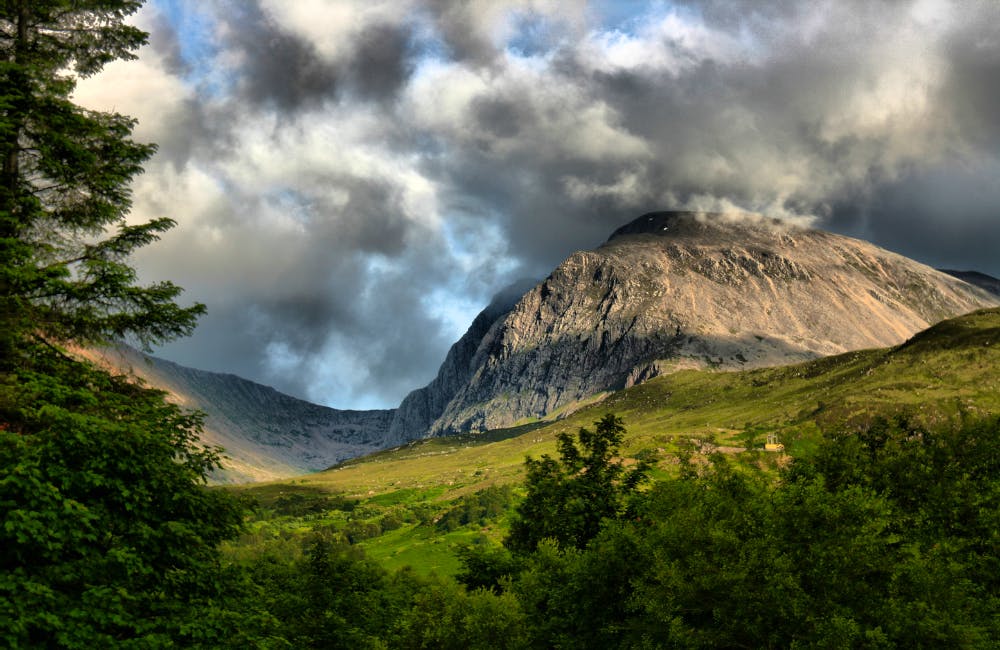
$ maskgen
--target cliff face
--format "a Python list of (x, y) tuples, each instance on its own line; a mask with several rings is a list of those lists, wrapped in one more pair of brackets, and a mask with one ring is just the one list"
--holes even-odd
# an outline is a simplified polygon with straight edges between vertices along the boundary
[(522, 281), (510, 286), (496, 295), (491, 302), (475, 319), (465, 334), (451, 347), (436, 377), (428, 386), (411, 392), (395, 411), (388, 433), (390, 444), (397, 444), (425, 435), (443, 414), (454, 397), (466, 386), (481, 361), (477, 355), (481, 349), (490, 349), (494, 325), (508, 315), (524, 293), (534, 286), (534, 282)]
[(419, 428), (446, 404), (426, 430), (431, 435), (508, 426), (522, 419), (542, 416), (603, 391), (618, 389), (674, 369), (693, 367), (731, 369), (788, 363), (857, 349), (894, 345), (941, 319), (999, 303), (997, 297), (953, 277), (863, 241), (759, 218), (674, 212), (647, 214), (615, 232), (600, 249), (573, 254), (542, 282), (523, 295), (510, 312), (494, 320), (478, 320), (455, 360), (450, 356), (436, 382), (407, 398), (403, 404), (421, 417), (397, 416), (392, 428), (398, 440), (419, 436)]

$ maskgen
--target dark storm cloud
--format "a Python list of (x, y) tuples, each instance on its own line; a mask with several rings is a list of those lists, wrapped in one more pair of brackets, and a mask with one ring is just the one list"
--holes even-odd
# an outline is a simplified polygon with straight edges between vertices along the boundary
[[(288, 261), (282, 265), (276, 258), (268, 281), (247, 282), (235, 295), (191, 296), (209, 300), (210, 309), (191, 345), (165, 349), (172, 358), (192, 365), (245, 373), (287, 392), (343, 406), (359, 402), (385, 404), (430, 379), (451, 340), (442, 334), (442, 322), (429, 313), (420, 300), (448, 281), (447, 252), (435, 249), (432, 237), (428, 246), (411, 243), (405, 254), (400, 249), (401, 225), (356, 221), (337, 229), (333, 224), (311, 228), (308, 238), (274, 236), (262, 251), (235, 250), (230, 258), (216, 257), (207, 264), (219, 273), (238, 273), (240, 268), (268, 262), (260, 256), (270, 254)], [(393, 264), (371, 265), (372, 254), (381, 259), (395, 250)], [(256, 262), (244, 258), (248, 253), (257, 257)]]
[[(907, 215), (928, 214), (924, 222), (947, 221), (955, 233), (971, 228), (996, 243), (1000, 229), (988, 215), (994, 197), (978, 205), (962, 191), (950, 193), (951, 209), (927, 201), (916, 211), (915, 200), (902, 204), (896, 195), (922, 183), (919, 170), (933, 170), (940, 186), (964, 187), (981, 181), (964, 177), (961, 165), (991, 165), (996, 155), (998, 65), (997, 6), (979, 2), (967, 16), (952, 7), (947, 18), (959, 24), (954, 33), (937, 34), (939, 16), (919, 17), (916, 3), (756, 3), (752, 6), (694, 1), (687, 6), (710, 30), (703, 45), (692, 43), (698, 33), (652, 34), (643, 37), (648, 59), (635, 65), (597, 67), (577, 46), (555, 51), (549, 81), (560, 82), (586, 97), (581, 102), (529, 111), (524, 108), (531, 98), (511, 92), (472, 101), (471, 120), (482, 130), (475, 146), (455, 149), (449, 179), (459, 193), (482, 195), (506, 219), (513, 249), (544, 264), (555, 261), (544, 252), (592, 245), (616, 223), (652, 207), (705, 206), (815, 215), (828, 224), (894, 247), (889, 233), (905, 229)], [(508, 138), (551, 130), (557, 112), (578, 110), (578, 104), (611, 106), (615, 125), (647, 144), (651, 155), (593, 158), (574, 151), (551, 151), (550, 143), (537, 139), (527, 155), (508, 155), (503, 179), (489, 171), (500, 162), (489, 157)], [(914, 254), (934, 249), (934, 237), (926, 228), (910, 231), (923, 234), (924, 247), (900, 238), (894, 245)], [(933, 257), (960, 257), (976, 248), (953, 246)], [(574, 192), (566, 179), (579, 180), (586, 191)], [(615, 187), (616, 179), (632, 178), (633, 187)], [(711, 47), (730, 38), (732, 47)], [(657, 68), (654, 54), (668, 60)], [(969, 262), (989, 263), (982, 255)]]
[[(295, 394), (339, 406), (391, 404), (432, 377), (456, 333), (457, 304), (465, 317), (514, 276), (544, 276), (569, 253), (600, 244), (615, 228), (645, 211), (675, 208), (753, 210), (784, 217), (811, 216), (822, 226), (875, 242), (934, 265), (1000, 273), (995, 252), (1000, 241), (1000, 84), (1000, 7), (994, 2), (724, 2), (642, 3), (633, 20), (615, 22), (614, 29), (591, 21), (600, 13), (582, 4), (510, 0), (313, 3), (315, 10), (350, 8), (355, 25), (334, 24), (338, 12), (327, 12), (336, 47), (304, 17), (275, 13), (276, 3), (217, 1), (218, 65), (232, 85), (201, 83), (196, 94), (157, 116), (168, 137), (160, 142), (165, 184), (177, 183), (169, 198), (153, 186), (142, 200), (180, 218), (182, 226), (147, 263), (211, 308), (196, 336), (167, 350), (172, 359), (200, 367), (237, 372)], [(163, 23), (151, 40), (166, 71), (179, 77), (193, 74), (174, 33)]]
[(482, 28), (483, 23), (476, 11), (484, 8), (473, 3), (454, 2), (450, 0), (428, 0), (426, 5), (434, 20), (437, 31), (452, 58), (459, 61), (467, 61), (477, 65), (485, 65), (493, 62), (499, 54), (499, 50)]
[(239, 76), (239, 86), (244, 98), (256, 104), (268, 104), (282, 112), (293, 111), (303, 107), (311, 107), (333, 96), (338, 88), (338, 71), (335, 65), (323, 59), (312, 44), (282, 27), (255, 2), (228, 3), (232, 12), (230, 28), (226, 32), (226, 47), (241, 54), (243, 67)]
[(969, 25), (952, 36), (947, 43), (949, 70), (948, 83), (943, 86), (938, 100), (953, 107), (954, 118), (965, 137), (987, 151), (1000, 152), (1000, 86), (997, 82), (1000, 71), (1000, 21), (985, 18), (982, 23)]
[(409, 30), (400, 25), (376, 24), (365, 28), (359, 37), (359, 45), (348, 65), (354, 85), (363, 99), (382, 99), (394, 96), (403, 85), (414, 69), (414, 58), (417, 54), (413, 36)]
[(265, 105), (284, 113), (314, 108), (348, 90), (356, 92), (363, 101), (373, 100), (380, 101), (392, 98), (412, 73), (416, 49), (413, 35), (407, 25), (382, 23), (367, 25), (356, 37), (347, 57), (341, 60), (327, 58), (305, 37), (282, 25), (257, 2), (225, 2), (231, 10), (224, 36), (224, 48), (239, 55), (240, 65), (238, 86), (245, 99), (256, 105)]

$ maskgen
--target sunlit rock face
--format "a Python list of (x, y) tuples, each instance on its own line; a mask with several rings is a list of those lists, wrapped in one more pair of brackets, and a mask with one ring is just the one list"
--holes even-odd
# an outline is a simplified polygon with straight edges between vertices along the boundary
[(408, 397), (393, 419), (392, 436), (397, 439), (500, 427), (551, 414), (604, 391), (622, 388), (673, 370), (685, 368), (739, 369), (790, 363), (857, 349), (895, 345), (939, 320), (998, 303), (997, 296), (917, 262), (859, 240), (750, 215), (663, 212), (644, 215), (618, 230), (597, 250), (575, 253), (505, 310), (504, 305), (485, 311), (450, 354), (435, 382)]

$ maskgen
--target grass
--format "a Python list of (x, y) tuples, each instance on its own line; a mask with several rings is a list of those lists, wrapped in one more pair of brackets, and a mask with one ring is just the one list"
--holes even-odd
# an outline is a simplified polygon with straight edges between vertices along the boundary
[[(653, 476), (670, 476), (674, 452), (685, 446), (706, 452), (721, 447), (745, 462), (774, 468), (778, 456), (758, 451), (768, 432), (777, 432), (791, 458), (810, 453), (825, 430), (857, 426), (879, 414), (906, 413), (928, 424), (1000, 412), (1000, 309), (991, 309), (943, 322), (895, 348), (860, 351), (790, 366), (738, 372), (680, 371), (610, 395), (598, 403), (583, 405), (560, 419), (478, 434), (428, 439), (346, 462), (332, 469), (284, 481), (229, 488), (256, 498), (266, 506), (290, 495), (344, 495), (377, 513), (444, 510), (450, 501), (492, 485), (517, 484), (523, 479), (525, 456), (555, 455), (555, 437), (561, 432), (574, 432), (610, 411), (623, 418), (629, 431), (622, 452), (659, 460)], [(393, 568), (409, 565), (421, 571), (451, 574), (458, 568), (451, 547), (484, 535), (497, 541), (502, 535), (503, 522), (487, 530), (464, 529), (446, 533), (410, 522), (400, 528), (361, 543), (369, 554)], [(281, 526), (303, 526), (290, 520)]]

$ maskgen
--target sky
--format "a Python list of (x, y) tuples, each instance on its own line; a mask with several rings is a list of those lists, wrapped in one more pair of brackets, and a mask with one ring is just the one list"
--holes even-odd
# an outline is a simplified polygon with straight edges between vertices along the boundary
[(543, 278), (570, 253), (599, 245), (613, 230), (647, 211), (669, 209), (754, 211), (869, 240), (933, 266), (1000, 274), (1000, 5), (996, 0), (634, 1), (468, 0), (152, 0), (131, 20), (151, 34), (137, 61), (115, 62), (77, 86), (78, 103), (137, 117), (136, 139), (160, 146), (134, 184), (133, 221), (172, 216), (179, 225), (134, 258), (143, 281), (170, 279), (186, 289), (181, 302), (203, 301), (209, 309), (193, 336), (156, 349), (157, 355), (193, 367), (243, 376), (305, 399), (340, 408), (389, 408), (433, 377), (447, 350), (498, 290), (522, 278)]

